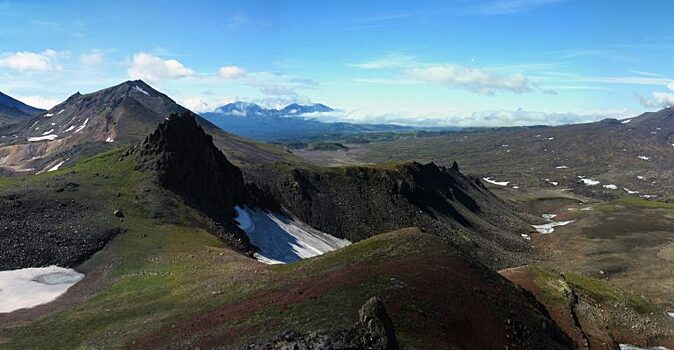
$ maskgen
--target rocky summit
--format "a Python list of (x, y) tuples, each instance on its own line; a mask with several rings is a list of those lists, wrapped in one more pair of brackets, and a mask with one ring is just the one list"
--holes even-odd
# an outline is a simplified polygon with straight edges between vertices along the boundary
[(233, 207), (244, 203), (245, 190), (241, 171), (227, 160), (224, 154), (213, 144), (212, 137), (206, 134), (202, 128), (196, 123), (195, 116), (189, 112), (181, 114), (171, 114), (134, 152), (141, 158), (139, 166), (155, 171), (159, 184), (181, 196), (185, 202), (202, 210), (213, 217), (233, 217)]

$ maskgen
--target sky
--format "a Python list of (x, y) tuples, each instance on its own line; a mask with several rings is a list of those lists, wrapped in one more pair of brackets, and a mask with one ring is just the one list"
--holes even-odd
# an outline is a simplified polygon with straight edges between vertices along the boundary
[(608, 117), (621, 118), (674, 105), (674, 29), (671, 22), (674, 1), (572, 0), (438, 0), (244, 1), (0, 1), (0, 91), (35, 106), (49, 108), (76, 92), (91, 92), (129, 80), (141, 79), (196, 112), (206, 112), (223, 104), (239, 100), (275, 107), (294, 102), (323, 103), (339, 110), (324, 117), (326, 121), (380, 122), (432, 126), (500, 126), (588, 122)]

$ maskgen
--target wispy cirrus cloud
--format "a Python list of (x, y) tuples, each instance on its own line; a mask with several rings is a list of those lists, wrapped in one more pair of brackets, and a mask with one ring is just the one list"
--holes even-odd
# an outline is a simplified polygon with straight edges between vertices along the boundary
[(663, 77), (662, 75), (654, 73), (643, 71), (637, 70), (630, 71), (630, 72), (637, 75), (639, 75), (649, 77)]
[(638, 76), (619, 76), (615, 77), (607, 76), (578, 76), (572, 79), (580, 82), (599, 83), (619, 84), (638, 85), (648, 85), (667, 86), (667, 84), (671, 83), (673, 79), (667, 78), (650, 77)]
[(484, 15), (501, 15), (517, 13), (531, 10), (533, 9), (566, 1), (567, 0), (492, 0), (486, 1), (468, 7), (467, 10), (470, 13)]
[(356, 63), (351, 63), (347, 65), (350, 67), (369, 70), (379, 69), (400, 68), (404, 68), (413, 66), (417, 64), (416, 59), (413, 55), (397, 54), (390, 54), (380, 58)]

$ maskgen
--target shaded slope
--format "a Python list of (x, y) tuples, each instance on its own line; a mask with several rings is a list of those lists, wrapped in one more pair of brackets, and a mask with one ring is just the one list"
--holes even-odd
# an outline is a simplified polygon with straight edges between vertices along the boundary
[(404, 163), (373, 166), (331, 168), (289, 167), (279, 164), (245, 168), (248, 181), (260, 185), (275, 201), (304, 222), (319, 230), (340, 238), (356, 241), (381, 233), (404, 227), (417, 226), (451, 241), (478, 256), (482, 262), (491, 266), (510, 266), (529, 260), (530, 247), (520, 234), (529, 232), (530, 228), (520, 217), (514, 214), (514, 208), (495, 197), (478, 179), (467, 177), (460, 173), (456, 165), (451, 169), (439, 167), (434, 164)]
[(0, 92), (0, 126), (17, 123), (43, 112), (44, 110), (32, 107), (7, 95)]

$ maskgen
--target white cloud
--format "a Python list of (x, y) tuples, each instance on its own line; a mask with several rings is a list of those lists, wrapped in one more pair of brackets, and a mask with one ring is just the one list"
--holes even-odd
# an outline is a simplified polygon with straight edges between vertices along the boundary
[(18, 100), (36, 108), (49, 109), (61, 102), (61, 101), (55, 98), (48, 98), (36, 95), (31, 96), (16, 97)]
[(653, 92), (650, 99), (645, 98), (637, 94), (637, 98), (642, 105), (648, 108), (655, 109), (668, 108), (674, 106), (674, 94), (667, 92)]
[(426, 67), (409, 69), (405, 73), (408, 77), (426, 82), (432, 84), (463, 88), (475, 92), (482, 94), (491, 95), (498, 91), (507, 91), (517, 93), (531, 92), (534, 88), (533, 84), (523, 74), (499, 75), (483, 69), (473, 68), (451, 64), (445, 64)]
[(178, 103), (183, 106), (192, 111), (198, 113), (208, 112), (213, 110), (217, 106), (213, 106), (205, 100), (199, 97), (190, 97), (188, 98), (181, 98), (177, 99)]
[(445, 127), (449, 126), (470, 127), (491, 127), (514, 126), (543, 125), (556, 125), (589, 122), (610, 118), (621, 119), (635, 115), (638, 113), (628, 109), (573, 111), (569, 112), (549, 111), (529, 111), (521, 109), (513, 110), (503, 110), (468, 112), (432, 111), (423, 114), (417, 111), (397, 112), (372, 111), (372, 110), (363, 109), (344, 112), (325, 113), (320, 117), (325, 121), (339, 121), (361, 123), (385, 123), (403, 125), (429, 127)]
[(179, 104), (192, 111), (196, 113), (200, 113), (211, 112), (217, 108), (223, 105), (234, 102), (240, 99), (236, 98), (224, 98), (218, 99), (214, 98), (194, 97), (183, 97), (185, 98), (178, 97), (176, 99)]
[(222, 78), (228, 80), (237, 79), (245, 76), (247, 73), (244, 69), (236, 66), (222, 66), (224, 67), (220, 67), (218, 71), (218, 75)]
[(42, 52), (27, 52), (27, 51), (11, 53), (6, 55), (0, 59), (0, 67), (8, 68), (22, 72), (35, 71), (60, 70), (59, 66), (55, 65), (54, 60), (61, 54), (53, 50), (49, 49)]
[(79, 58), (80, 63), (85, 66), (90, 66), (99, 64), (103, 62), (103, 53), (97, 51), (93, 51), (93, 52), (86, 54), (82, 54)]
[(132, 62), (128, 72), (129, 77), (133, 79), (139, 79), (146, 80), (150, 82), (157, 82), (162, 80), (186, 78), (194, 76), (194, 72), (183, 65), (183, 64), (176, 60), (164, 60), (158, 57), (142, 52), (134, 54)]
[(674, 90), (674, 81), (670, 83), (666, 86), (671, 90)]
[(556, 125), (582, 123), (596, 121), (608, 118), (620, 119), (635, 115), (633, 111), (627, 109), (571, 112), (549, 112), (529, 111), (521, 109), (515, 110), (506, 110), (475, 112), (471, 114), (469, 119), (472, 125), (479, 126), (516, 126), (539, 125)]

